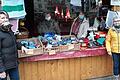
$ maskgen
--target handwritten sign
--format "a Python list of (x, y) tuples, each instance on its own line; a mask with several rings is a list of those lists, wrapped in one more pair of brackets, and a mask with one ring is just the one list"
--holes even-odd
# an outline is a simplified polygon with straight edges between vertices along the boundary
[(68, 46), (68, 50), (74, 49), (74, 44), (69, 44)]
[(86, 43), (82, 43), (83, 48), (84, 47), (87, 46)]
[(56, 51), (54, 50), (50, 50), (49, 52), (49, 56), (50, 55), (56, 54)]
[(34, 54), (33, 49), (28, 49), (26, 52), (26, 54)]

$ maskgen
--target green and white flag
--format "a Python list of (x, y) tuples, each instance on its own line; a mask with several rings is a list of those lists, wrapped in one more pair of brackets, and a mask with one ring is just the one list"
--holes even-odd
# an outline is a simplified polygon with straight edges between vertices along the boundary
[(10, 18), (21, 18), (22, 17), (23, 18), (26, 14), (25, 9), (24, 0), (1, 0), (2, 2), (2, 10), (6, 10), (4, 11), (8, 12)]

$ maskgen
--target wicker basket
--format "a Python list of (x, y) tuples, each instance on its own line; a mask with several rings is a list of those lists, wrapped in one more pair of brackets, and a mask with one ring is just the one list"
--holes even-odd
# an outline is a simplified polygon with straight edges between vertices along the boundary
[(20, 28), (22, 32), (21, 31), (18, 35), (17, 33), (17, 39), (24, 39), (29, 38), (29, 32), (27, 28), (23, 27)]

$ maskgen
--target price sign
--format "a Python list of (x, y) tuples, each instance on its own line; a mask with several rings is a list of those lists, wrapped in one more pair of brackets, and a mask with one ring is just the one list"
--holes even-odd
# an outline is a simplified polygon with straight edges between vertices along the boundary
[(28, 49), (26, 52), (26, 54), (34, 54), (33, 49)]
[(50, 55), (56, 54), (56, 51), (54, 50), (50, 50), (49, 52), (49, 56)]
[(69, 46), (68, 44), (68, 50), (74, 49), (74, 44), (70, 44)]

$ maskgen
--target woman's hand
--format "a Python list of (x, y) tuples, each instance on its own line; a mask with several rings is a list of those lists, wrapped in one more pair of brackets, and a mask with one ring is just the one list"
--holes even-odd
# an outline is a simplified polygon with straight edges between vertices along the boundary
[(0, 78), (6, 78), (6, 73), (5, 72), (1, 72), (0, 74)]
[(112, 54), (109, 50), (108, 53), (111, 57), (112, 55)]

